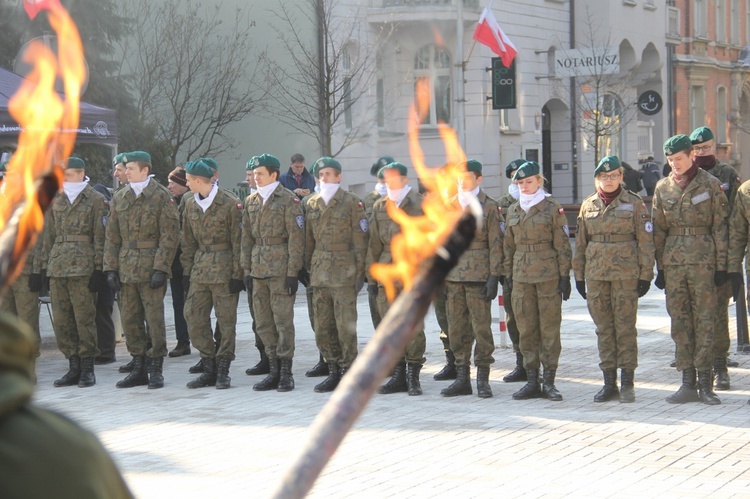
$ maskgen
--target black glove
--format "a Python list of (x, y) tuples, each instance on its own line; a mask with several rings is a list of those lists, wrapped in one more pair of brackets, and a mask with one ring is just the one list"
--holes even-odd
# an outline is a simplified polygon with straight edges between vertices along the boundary
[(558, 289), (562, 295), (563, 301), (567, 301), (570, 297), (571, 292), (571, 288), (570, 277), (568, 276), (566, 277), (560, 277), (558, 284)]
[(498, 292), (499, 276), (490, 276), (488, 280), (485, 285), (483, 292), (483, 300), (486, 302), (490, 302), (497, 296)]
[(378, 284), (376, 283), (368, 283), (367, 290), (368, 294), (372, 296), (372, 297), (376, 297), (378, 293)]
[(355, 290), (356, 294), (360, 294), (359, 293), (362, 289), (364, 287), (365, 279), (364, 277), (360, 277), (356, 279), (355, 284)]
[(732, 293), (733, 299), (736, 303), (744, 284), (744, 280), (742, 274), (733, 272), (728, 274), (729, 278), (731, 279), (732, 287)]
[(105, 278), (104, 273), (100, 270), (95, 270), (91, 276), (88, 284), (88, 288), (90, 292), (97, 292), (100, 288), (104, 281), (105, 283)]
[(116, 271), (106, 271), (106, 280), (107, 284), (114, 293), (117, 293), (120, 289), (120, 284), (119, 273)]
[(30, 291), (36, 293), (40, 292), (42, 288), (43, 280), (41, 273), (30, 273), (28, 280), (28, 286)]
[(42, 283), (43, 289), (45, 289), (49, 292), (50, 284), (50, 278), (47, 274), (47, 270), (43, 270), (41, 271)]
[(646, 280), (638, 280), (638, 294), (639, 298), (644, 296), (648, 291), (650, 288), (650, 281)]
[(183, 275), (182, 280), (181, 278), (183, 290), (186, 297), (189, 290), (190, 284), (190, 276), (188, 275)]
[(666, 282), (665, 281), (665, 275), (663, 270), (658, 270), (657, 275), (657, 276), (654, 283), (657, 288), (664, 291)]
[(728, 273), (725, 271), (715, 271), (714, 274), (714, 282), (716, 286), (720, 286), (727, 282), (729, 279)]
[(244, 284), (246, 289), (248, 293), (251, 293), (253, 288), (253, 280), (252, 276), (248, 275), (245, 275), (243, 279)]
[(294, 295), (297, 293), (299, 282), (296, 276), (291, 277), (287, 276), (284, 283), (284, 287), (287, 291), (289, 295)]
[(576, 288), (581, 297), (585, 299), (587, 298), (586, 288), (585, 281), (583, 280), (576, 280)]
[(503, 287), (504, 294), (505, 293), (511, 293), (512, 291), (513, 286), (513, 282), (512, 278), (508, 277), (505, 277), (505, 281)]
[(166, 285), (167, 280), (168, 276), (166, 272), (155, 270), (152, 275), (149, 285), (150, 289), (157, 289), (162, 287)]
[(300, 270), (298, 274), (298, 278), (299, 282), (303, 284), (306, 288), (308, 288), (310, 284), (310, 275), (308, 270), (304, 268)]
[(503, 275), (502, 274), (499, 278), (499, 282), (503, 287), (505, 284), (505, 276)]
[(230, 294), (236, 294), (240, 292), (245, 289), (245, 287), (243, 281), (239, 279), (230, 279), (229, 286), (229, 290)]

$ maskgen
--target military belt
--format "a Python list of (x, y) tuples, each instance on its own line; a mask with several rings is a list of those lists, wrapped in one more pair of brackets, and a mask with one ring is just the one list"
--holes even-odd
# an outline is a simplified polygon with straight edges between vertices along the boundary
[(516, 250), (526, 252), (536, 252), (548, 249), (552, 249), (552, 242), (545, 242), (547, 243), (531, 244), (532, 245), (520, 244), (516, 245)]
[(594, 235), (590, 236), (590, 241), (595, 242), (611, 243), (622, 242), (626, 242), (635, 241), (636, 239), (635, 234), (611, 234), (609, 235)]
[(339, 244), (334, 244), (326, 245), (324, 244), (316, 245), (316, 249), (323, 251), (330, 252), (343, 252), (351, 250), (351, 245), (347, 243), (341, 243)]
[(273, 238), (262, 238), (256, 241), (258, 244), (262, 246), (279, 245), (288, 243), (288, 238), (277, 237)]
[(122, 246), (129, 249), (152, 249), (158, 247), (158, 241), (123, 241)]
[(711, 227), (705, 226), (700, 227), (673, 227), (669, 228), (668, 236), (684, 236), (711, 235)]
[(482, 249), (486, 249), (490, 246), (488, 246), (488, 241), (475, 241), (471, 243), (467, 249), (471, 250)]
[(203, 252), (216, 252), (230, 249), (230, 243), (221, 243), (220, 244), (206, 245), (199, 245), (199, 250)]
[(75, 242), (92, 243), (92, 239), (90, 236), (80, 235), (69, 235), (65, 236), (56, 236), (55, 243), (71, 242)]

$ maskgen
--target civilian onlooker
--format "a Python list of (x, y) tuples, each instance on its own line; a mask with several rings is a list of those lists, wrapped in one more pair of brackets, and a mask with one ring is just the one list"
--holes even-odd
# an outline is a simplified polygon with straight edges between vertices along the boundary
[(639, 193), (643, 188), (641, 181), (642, 173), (634, 168), (626, 162), (622, 161), (621, 165), (623, 172), (626, 189), (634, 193)]
[(300, 200), (315, 190), (315, 180), (311, 173), (305, 167), (303, 154), (295, 153), (291, 158), (290, 168), (287, 173), (283, 174), (278, 178), (282, 186), (293, 192)]
[(653, 196), (655, 185), (660, 180), (661, 176), (660, 170), (658, 164), (655, 163), (653, 156), (649, 156), (641, 168), (642, 182), (648, 196)]

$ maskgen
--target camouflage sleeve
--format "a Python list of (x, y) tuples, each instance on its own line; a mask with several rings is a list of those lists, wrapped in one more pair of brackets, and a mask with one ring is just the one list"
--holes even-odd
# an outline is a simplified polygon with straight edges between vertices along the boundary
[(302, 268), (305, 249), (305, 242), (304, 219), (300, 203), (294, 195), (294, 199), (290, 203), (286, 211), (286, 227), (288, 235), (288, 260), (287, 277), (296, 277)]
[(368, 243), (368, 237), (369, 223), (365, 213), (363, 204), (355, 198), (352, 203), (351, 224), (352, 222), (352, 240), (355, 258), (355, 267), (357, 272), (356, 277), (360, 278), (366, 275), (365, 261)]
[(194, 263), (194, 259), (197, 248), (197, 240), (193, 232), (192, 226), (189, 220), (188, 215), (189, 209), (184, 209), (182, 216), (182, 220), (181, 249), (180, 262), (183, 268), (183, 275), (190, 276)]
[(505, 274), (506, 279), (512, 279), (513, 267), (513, 258), (516, 249), (514, 237), (514, 229), (506, 224), (506, 231), (503, 240), (504, 276)]
[(504, 219), (496, 202), (491, 202), (491, 208), (488, 213), (488, 233), (489, 253), (490, 275), (498, 277), (504, 274), (503, 271), (503, 233), (500, 225), (504, 223)]
[(720, 271), (727, 271), (728, 231), (727, 223), (728, 209), (728, 201), (717, 182), (712, 183), (714, 204), (713, 205), (713, 221), (711, 229), (714, 241), (715, 251), (715, 270)]
[(242, 234), (240, 228), (244, 211), (243, 206), (239, 200), (235, 199), (231, 209), (231, 227), (232, 261), (232, 279), (241, 280), (243, 279), (243, 272), (241, 264), (241, 244)]
[(116, 198), (113, 198), (110, 207), (110, 212), (105, 233), (105, 240), (103, 260), (103, 267), (105, 271), (119, 271), (119, 252), (122, 241), (120, 232), (119, 219), (116, 208)]
[(653, 239), (653, 224), (650, 219), (645, 203), (641, 202), (639, 203), (634, 203), (635, 207), (635, 216), (634, 220), (637, 243), (637, 249), (639, 269), (639, 280), (650, 281), (654, 276), (653, 270), (654, 264), (654, 257), (655, 251)]
[(108, 208), (108, 204), (101, 195), (95, 198), (94, 203), (93, 237), (94, 247), (94, 266), (95, 270), (103, 270), (103, 256), (105, 240)]
[(180, 233), (178, 212), (173, 199), (171, 197), (164, 202), (160, 211), (159, 230), (160, 234), (158, 247), (154, 259), (154, 270), (162, 271), (171, 275), (171, 267), (177, 250), (179, 237)]
[(28, 259), (30, 259), (30, 273), (34, 273), (38, 274), (47, 265), (43, 265), (42, 260), (42, 253), (44, 241), (44, 231), (38, 237), (36, 242), (28, 256)]
[(557, 256), (559, 272), (561, 277), (567, 277), (570, 275), (572, 256), (572, 247), (570, 242), (569, 233), (567, 226), (567, 219), (562, 208), (558, 204), (553, 215), (554, 220), (553, 235), (553, 246), (557, 252)]
[(728, 217), (731, 216), (737, 196), (738, 191), (741, 184), (741, 180), (735, 169), (730, 167), (731, 173), (732, 171), (732, 176), (729, 180), (729, 193), (728, 198), (729, 202), (728, 211)]
[(51, 208), (45, 215), (45, 222), (42, 235), (41, 250), (39, 255), (40, 263), (40, 270), (47, 270), (49, 256), (56, 236), (56, 232), (53, 212)]
[(659, 187), (658, 183), (653, 198), (652, 212), (653, 230), (653, 238), (655, 249), (655, 258), (658, 270), (661, 270), (662, 258), (665, 248), (668, 231), (668, 227), (665, 215), (661, 206), (662, 202)]
[(305, 215), (305, 245), (304, 264), (304, 268), (309, 271), (311, 267), (312, 258), (316, 245), (316, 240), (313, 233), (313, 229), (312, 224), (309, 223), (308, 216), (309, 213), (308, 206), (306, 206), (302, 209)]
[(748, 198), (741, 192), (740, 191), (735, 199), (735, 205), (731, 213), (729, 221), (729, 232), (728, 261), (727, 270), (730, 272), (742, 273), (742, 263), (747, 245), (748, 221), (747, 217), (748, 209)]
[(245, 275), (250, 275), (252, 266), (252, 251), (255, 241), (251, 234), (251, 220), (249, 214), (248, 207), (250, 196), (248, 196), (245, 201), (242, 217), (241, 255), (240, 259), (241, 259), (240, 263)]
[(373, 208), (369, 221), (369, 229), (370, 233), (365, 264), (366, 268), (366, 274), (369, 284), (375, 284), (376, 282), (369, 272), (370, 267), (373, 263), (378, 262), (382, 253), (383, 249), (382, 241), (380, 239), (376, 212)]
[(575, 237), (576, 241), (575, 249), (572, 261), (572, 267), (574, 272), (575, 280), (580, 281), (585, 280), (585, 257), (588, 241), (587, 230), (584, 215), (585, 203), (582, 204), (577, 217), (577, 221)]

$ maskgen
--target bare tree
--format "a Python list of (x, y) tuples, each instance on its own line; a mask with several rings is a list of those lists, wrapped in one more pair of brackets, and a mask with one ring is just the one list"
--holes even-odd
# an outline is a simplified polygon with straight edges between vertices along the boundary
[(150, 0), (133, 0), (123, 4), (124, 14), (139, 21), (134, 23), (131, 34), (122, 44), (122, 75), (129, 82), (136, 97), (138, 110), (144, 122), (155, 125), (157, 137), (172, 145), (171, 161), (174, 165), (180, 159), (202, 156), (212, 156), (231, 149), (235, 146), (233, 139), (225, 133), (227, 126), (240, 121), (254, 111), (262, 96), (262, 90), (255, 82), (255, 63), (250, 35), (251, 21), (241, 10), (237, 9), (233, 25), (228, 28), (224, 27), (219, 15), (220, 6), (206, 7), (195, 1), (168, 0), (164, 3)]

